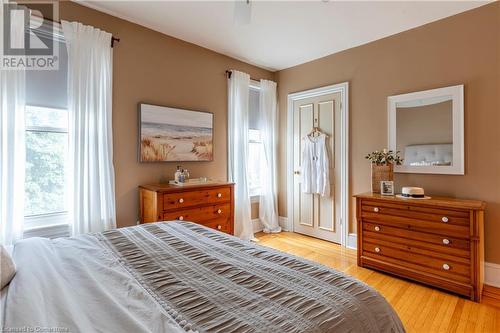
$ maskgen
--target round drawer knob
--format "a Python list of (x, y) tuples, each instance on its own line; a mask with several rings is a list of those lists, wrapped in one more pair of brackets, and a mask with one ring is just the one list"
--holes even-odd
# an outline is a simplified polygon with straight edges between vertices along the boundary
[(217, 193), (217, 197), (220, 198), (222, 197), (222, 193)]
[(180, 221), (184, 220), (184, 217), (183, 216), (179, 216), (178, 220), (182, 220)]
[(379, 212), (379, 208), (378, 207), (374, 207), (373, 210), (375, 212)]
[(380, 248), (379, 247), (375, 247), (375, 252), (379, 253), (380, 252)]
[(375, 226), (374, 230), (376, 231), (380, 231), (380, 227), (379, 226)]
[(443, 264), (442, 266), (444, 270), (449, 270), (450, 268), (451, 267), (447, 264)]
[(221, 225), (217, 225), (217, 229), (220, 230), (222, 229), (222, 226)]
[(217, 211), (218, 214), (221, 214), (222, 212), (221, 208), (220, 210), (219, 208)]
[(450, 240), (446, 239), (444, 239), (442, 240), (443, 244), (447, 244), (446, 245), (450, 244)]
[(181, 197), (178, 201), (179, 203), (183, 203), (184, 201), (183, 197), (182, 199)]
[(449, 220), (449, 218), (445, 216), (443, 217), (442, 217), (441, 221), (445, 223), (447, 223)]

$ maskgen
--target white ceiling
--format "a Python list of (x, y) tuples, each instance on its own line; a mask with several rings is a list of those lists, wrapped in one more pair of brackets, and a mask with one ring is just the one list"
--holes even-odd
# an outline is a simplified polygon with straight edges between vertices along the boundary
[(258, 1), (252, 0), (251, 24), (234, 24), (234, 1), (176, 1), (86, 1), (82, 4), (189, 42), (270, 70), (279, 70), (290, 67), (385, 37), (446, 17), (484, 5), (488, 1), (363, 1)]

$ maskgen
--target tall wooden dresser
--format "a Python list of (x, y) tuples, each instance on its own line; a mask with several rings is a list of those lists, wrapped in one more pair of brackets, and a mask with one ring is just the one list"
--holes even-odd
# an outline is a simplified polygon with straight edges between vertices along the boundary
[(484, 260), (484, 215), (485, 203), (481, 201), (444, 198), (418, 199), (402, 199), (392, 196), (384, 196), (368, 193), (355, 196), (357, 201), (358, 259), (358, 265), (383, 271), (466, 296), (475, 301), (480, 301), (483, 284)]
[(178, 186), (163, 184), (144, 185), (139, 187), (140, 207), (140, 223), (147, 223), (160, 221), (183, 220), (198, 223), (217, 230), (230, 234), (234, 234), (234, 184), (230, 183), (209, 183), (211, 184)]

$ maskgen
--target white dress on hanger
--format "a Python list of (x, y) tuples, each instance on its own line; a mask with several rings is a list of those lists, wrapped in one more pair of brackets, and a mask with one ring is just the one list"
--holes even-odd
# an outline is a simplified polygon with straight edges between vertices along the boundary
[(330, 194), (329, 167), (329, 159), (326, 146), (326, 135), (323, 133), (316, 137), (312, 137), (308, 135), (303, 138), (304, 142), (304, 146), (302, 164), (302, 191), (305, 193), (316, 193), (328, 197)]

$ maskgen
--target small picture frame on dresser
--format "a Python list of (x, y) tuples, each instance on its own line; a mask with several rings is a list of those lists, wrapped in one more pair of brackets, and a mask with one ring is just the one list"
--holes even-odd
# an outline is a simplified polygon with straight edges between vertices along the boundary
[(392, 196), (394, 195), (394, 182), (392, 181), (381, 181), (381, 195)]

